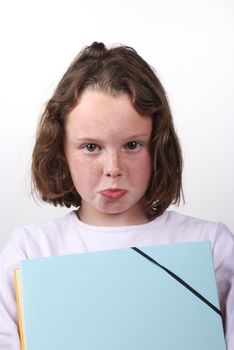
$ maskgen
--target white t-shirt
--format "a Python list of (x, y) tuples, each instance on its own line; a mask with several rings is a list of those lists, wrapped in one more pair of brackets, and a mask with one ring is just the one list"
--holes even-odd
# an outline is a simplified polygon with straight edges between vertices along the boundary
[(225, 328), (225, 336), (229, 350), (234, 349), (234, 237), (225, 225), (199, 220), (170, 211), (166, 211), (159, 217), (145, 224), (119, 227), (110, 227), (92, 226), (84, 223), (79, 220), (74, 210), (63, 217), (55, 220), (30, 224), (15, 230), (9, 242), (0, 253), (0, 350), (20, 350), (17, 315), (13, 277), (13, 271), (19, 264), (20, 260), (57, 255), (62, 255), (93, 251), (144, 246), (158, 244), (207, 240), (211, 240), (218, 291)]

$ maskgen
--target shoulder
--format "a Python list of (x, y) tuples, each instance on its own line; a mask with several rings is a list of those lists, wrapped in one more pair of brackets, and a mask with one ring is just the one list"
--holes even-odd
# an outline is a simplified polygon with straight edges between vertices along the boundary
[(75, 213), (71, 212), (62, 217), (52, 220), (36, 222), (22, 226), (18, 228), (13, 232), (11, 237), (9, 241), (3, 249), (0, 256), (10, 257), (11, 256), (18, 256), (21, 260), (51, 255), (56, 255), (60, 253), (60, 246), (62, 246), (64, 242), (65, 237), (73, 231), (75, 230), (74, 226), (74, 214)]
[(181, 234), (185, 238), (193, 240), (210, 240), (214, 249), (217, 243), (221, 244), (223, 242), (228, 241), (234, 242), (234, 237), (228, 228), (225, 224), (219, 222), (215, 222), (197, 218), (181, 214), (177, 212), (172, 211), (168, 211), (165, 224), (177, 235)]
[(216, 270), (217, 279), (222, 281), (224, 274), (229, 275), (234, 268), (234, 236), (225, 224), (218, 222), (214, 222), (183, 215), (173, 211), (168, 211), (165, 222), (165, 226), (170, 235), (170, 242), (176, 242), (199, 241), (208, 240), (211, 244), (215, 270)]
[(63, 231), (65, 227), (69, 227), (72, 226), (74, 213), (73, 211), (72, 211), (61, 217), (49, 220), (43, 221), (34, 222), (20, 227), (13, 232), (13, 236), (20, 236), (24, 231), (24, 234), (35, 236), (50, 234), (55, 230), (57, 232)]

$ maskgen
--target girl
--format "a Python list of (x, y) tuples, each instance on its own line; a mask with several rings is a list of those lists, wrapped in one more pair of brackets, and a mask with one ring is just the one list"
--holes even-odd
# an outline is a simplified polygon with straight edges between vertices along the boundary
[(81, 52), (68, 69), (48, 103), (40, 121), (32, 159), (32, 178), (35, 189), (43, 201), (58, 205), (77, 208), (58, 220), (31, 224), (17, 229), (0, 255), (0, 349), (5, 350), (19, 350), (18, 324), (13, 281), (13, 271), (21, 260), (56, 255), (167, 243), (206, 240), (211, 240), (216, 276), (227, 345), (229, 349), (234, 349), (234, 238), (228, 229), (222, 224), (208, 222), (188, 217), (166, 210), (170, 204), (179, 203), (182, 192), (181, 176), (182, 170), (182, 160), (180, 147), (164, 89), (152, 68), (131, 48), (123, 46), (107, 49), (104, 44), (95, 42)]

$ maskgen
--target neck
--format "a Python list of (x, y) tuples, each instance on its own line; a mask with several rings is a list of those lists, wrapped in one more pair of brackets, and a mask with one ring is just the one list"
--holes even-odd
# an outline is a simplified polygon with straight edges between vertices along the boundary
[(88, 212), (82, 205), (77, 211), (77, 215), (81, 221), (87, 224), (95, 226), (117, 227), (122, 226), (140, 225), (146, 223), (150, 220), (146, 217), (142, 210), (140, 213), (132, 212), (112, 214), (99, 212), (95, 211), (89, 209)]

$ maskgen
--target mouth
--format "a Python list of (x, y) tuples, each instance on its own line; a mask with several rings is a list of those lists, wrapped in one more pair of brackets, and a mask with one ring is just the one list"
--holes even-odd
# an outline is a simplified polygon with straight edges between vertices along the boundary
[(115, 200), (119, 199), (124, 196), (127, 192), (126, 190), (120, 189), (107, 189), (105, 190), (104, 190), (100, 192), (102, 196), (106, 198), (107, 199), (111, 200)]

